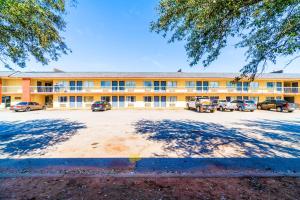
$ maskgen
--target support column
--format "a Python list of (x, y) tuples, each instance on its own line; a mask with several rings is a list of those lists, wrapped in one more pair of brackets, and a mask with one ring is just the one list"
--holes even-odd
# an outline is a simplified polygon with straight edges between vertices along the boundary
[(2, 103), (2, 79), (0, 79), (0, 106)]
[(22, 101), (27, 101), (27, 102), (31, 101), (31, 97), (30, 84), (30, 78), (24, 78), (22, 82), (22, 86), (23, 92), (22, 97)]

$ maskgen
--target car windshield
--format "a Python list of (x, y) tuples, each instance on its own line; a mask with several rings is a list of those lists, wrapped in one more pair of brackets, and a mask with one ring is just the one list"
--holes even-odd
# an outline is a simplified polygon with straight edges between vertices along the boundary
[(28, 102), (21, 102), (16, 105), (28, 105)]
[(250, 100), (245, 101), (246, 103), (255, 104), (255, 102)]
[(102, 101), (97, 101), (99, 102), (95, 102), (95, 104), (104, 104), (106, 102)]
[(288, 101), (282, 100), (277, 100), (278, 103), (286, 103)]

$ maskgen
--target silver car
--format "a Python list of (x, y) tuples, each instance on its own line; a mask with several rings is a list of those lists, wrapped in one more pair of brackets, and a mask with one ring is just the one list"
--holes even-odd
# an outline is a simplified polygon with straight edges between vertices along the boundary
[(235, 105), (237, 109), (237, 110), (242, 111), (247, 111), (254, 112), (252, 111), (256, 110), (257, 106), (255, 102), (252, 100), (233, 100), (231, 103)]
[(212, 101), (213, 105), (214, 105), (218, 108), (216, 109), (222, 111), (226, 111), (228, 110), (232, 112), (232, 111), (236, 110), (236, 105), (235, 105), (230, 102), (229, 103), (226, 99), (222, 100), (224, 99), (216, 99)]

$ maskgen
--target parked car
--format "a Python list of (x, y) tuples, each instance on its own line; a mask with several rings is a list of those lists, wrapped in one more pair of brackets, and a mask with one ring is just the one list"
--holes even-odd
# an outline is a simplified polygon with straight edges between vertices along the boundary
[(296, 109), (296, 105), (292, 103), (290, 103), (284, 100), (266, 100), (266, 101), (258, 103), (257, 105), (257, 109), (262, 110), (267, 110), (276, 109), (276, 111), (281, 112), (283, 111), (292, 112)]
[(34, 110), (43, 110), (47, 108), (43, 105), (38, 104), (40, 103), (34, 102), (20, 102), (15, 105), (10, 107), (10, 109), (16, 111), (14, 112), (22, 111), (26, 112)]
[(98, 101), (94, 102), (91, 106), (91, 110), (94, 112), (95, 111), (103, 111), (110, 110), (111, 108), (111, 104), (109, 102), (105, 101)]
[(197, 112), (211, 112), (211, 113), (215, 112), (216, 108), (216, 106), (211, 103), (210, 99), (203, 97), (192, 97), (190, 101), (188, 102), (187, 103), (187, 109), (196, 109)]
[(237, 105), (231, 104), (233, 103), (226, 101), (228, 100), (217, 99), (212, 101), (213, 105), (215, 105), (217, 109), (217, 110), (224, 111), (230, 110), (231, 112), (237, 109), (236, 106)]
[(253, 112), (257, 108), (256, 103), (252, 100), (233, 100), (231, 103), (235, 106), (237, 110), (242, 111), (249, 111)]

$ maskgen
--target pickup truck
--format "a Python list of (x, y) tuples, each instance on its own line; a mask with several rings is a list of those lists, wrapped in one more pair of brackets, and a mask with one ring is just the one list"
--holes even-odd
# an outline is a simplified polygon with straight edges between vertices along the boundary
[(216, 106), (212, 104), (211, 100), (207, 98), (203, 97), (194, 97), (190, 99), (191, 100), (187, 102), (187, 109), (194, 109), (198, 112), (211, 112), (211, 113), (215, 112), (216, 108)]
[(217, 109), (217, 110), (224, 111), (228, 111), (228, 110), (232, 112), (233, 111), (237, 109), (236, 105), (235, 105), (230, 102), (226, 101), (228, 100), (223, 99), (225, 100), (221, 100), (217, 99), (212, 101), (213, 105), (215, 105)]

